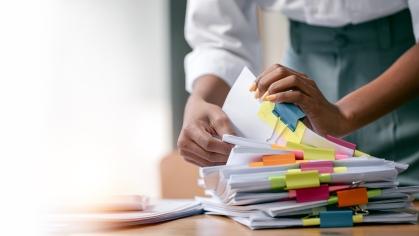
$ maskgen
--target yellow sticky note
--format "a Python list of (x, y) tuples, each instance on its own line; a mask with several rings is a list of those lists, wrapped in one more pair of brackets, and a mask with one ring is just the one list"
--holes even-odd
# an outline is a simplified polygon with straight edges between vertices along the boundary
[(320, 218), (310, 218), (308, 219), (302, 219), (303, 225), (304, 226), (311, 226), (320, 225)]
[(354, 155), (354, 157), (360, 157), (364, 155), (366, 155), (369, 159), (370, 155), (357, 150), (355, 150)]
[[(275, 104), (270, 102), (266, 102), (268, 101), (264, 102), (263, 102), (261, 106), (257, 115), (260, 119), (270, 126), (272, 129), (274, 128), (278, 118), (272, 113), (272, 111), (274, 108)], [(282, 131), (286, 126), (280, 119), (278, 122), (278, 124), (276, 130), (277, 133), (281, 133)]]
[[(267, 102), (263, 102), (261, 106), (257, 115), (260, 119), (270, 126), (272, 129), (274, 128), (278, 118), (272, 113), (273, 108), (274, 110), (275, 104), (270, 102), (265, 101)], [(298, 121), (297, 124), (296, 128), (294, 132), (292, 131), (288, 128), (286, 128), (282, 135), (287, 141), (290, 141), (296, 143), (300, 143), (304, 134), (306, 127), (301, 121)], [(281, 133), (284, 129), (287, 126), (280, 120), (279, 119), (278, 124), (276, 130), (277, 133)]]
[(286, 185), (288, 190), (293, 189), (307, 188), (312, 187), (316, 187), (320, 186), (319, 176), (317, 170), (313, 170), (311, 171), (297, 172), (291, 171), (293, 172), (289, 172), (285, 175), (286, 179)]
[(362, 223), (363, 221), (363, 215), (357, 214), (359, 215), (353, 215), (353, 223)]
[(335, 160), (334, 151), (333, 149), (319, 148), (311, 148), (305, 147), (304, 150), (304, 159), (307, 160)]
[(306, 127), (301, 121), (297, 121), (297, 126), (294, 132), (292, 131), (288, 128), (284, 131), (283, 136), (287, 141), (290, 141), (296, 143), (301, 143), (302, 138), (306, 129)]
[(334, 172), (335, 173), (340, 173), (347, 172), (347, 167), (335, 167), (333, 168)]
[(299, 150), (303, 151), (304, 149), (303, 145), (301, 145), (301, 144), (290, 141), (287, 141), (286, 148), (288, 150)]

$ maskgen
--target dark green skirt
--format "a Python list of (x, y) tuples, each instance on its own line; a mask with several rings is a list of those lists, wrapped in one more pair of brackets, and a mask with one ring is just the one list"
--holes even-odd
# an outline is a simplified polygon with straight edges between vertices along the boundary
[[(282, 64), (295, 70), (303, 72), (316, 81), (317, 85), (328, 100), (334, 103), (349, 93), (367, 84), (379, 76), (395, 62), (401, 55), (415, 44), (411, 17), (408, 9), (390, 16), (356, 25), (348, 25), (343, 27), (335, 28), (312, 26), (301, 22), (290, 21), (290, 32), (291, 44), (286, 50)], [(396, 110), (367, 126), (344, 138), (346, 140), (357, 144), (357, 149), (377, 157), (392, 160), (410, 165), (407, 171), (403, 172), (398, 179), (401, 185), (419, 185), (419, 97), (409, 103)], [(375, 94), (369, 94), (372, 98)]]

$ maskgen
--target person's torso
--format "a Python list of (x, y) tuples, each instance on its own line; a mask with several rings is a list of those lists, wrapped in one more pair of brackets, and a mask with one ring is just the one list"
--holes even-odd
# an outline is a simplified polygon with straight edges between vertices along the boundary
[(311, 25), (335, 27), (343, 26), (349, 24), (356, 24), (368, 21), (390, 15), (408, 7), (407, 0), (269, 0), (255, 0), (261, 9), (268, 12), (272, 12), (281, 13), (293, 20), (307, 23)]

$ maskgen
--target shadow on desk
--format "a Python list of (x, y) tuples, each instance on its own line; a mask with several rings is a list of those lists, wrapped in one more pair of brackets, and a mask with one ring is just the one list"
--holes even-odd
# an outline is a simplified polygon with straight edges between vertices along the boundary
[(162, 198), (192, 198), (195, 196), (204, 196), (204, 189), (196, 184), (199, 177), (199, 168), (187, 162), (182, 158), (176, 150), (162, 159), (160, 165), (161, 187), (162, 194)]

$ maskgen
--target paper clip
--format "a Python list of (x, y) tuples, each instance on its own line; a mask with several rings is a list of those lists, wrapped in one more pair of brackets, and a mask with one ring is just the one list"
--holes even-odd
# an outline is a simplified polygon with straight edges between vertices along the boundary
[(298, 121), (304, 119), (306, 116), (298, 107), (291, 103), (276, 103), (274, 109), (272, 112), (277, 118), (277, 120), (273, 129), (272, 135), (271, 136), (266, 142), (270, 141), (274, 136), (277, 127), (280, 119), (286, 126), (281, 132), (275, 142), (275, 143), (278, 142), (279, 138), (280, 138), (287, 127), (294, 132), (296, 128)]
[(351, 188), (357, 188), (361, 185), (365, 183), (362, 181), (354, 181), (356, 182), (352, 182), (352, 184), (348, 187)]
[(369, 213), (369, 211), (360, 207), (361, 206), (357, 205), (353, 207), (349, 207), (354, 213), (356, 215), (368, 215)]

